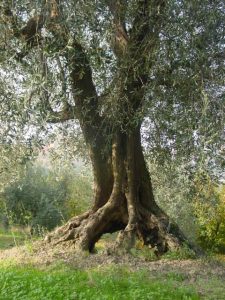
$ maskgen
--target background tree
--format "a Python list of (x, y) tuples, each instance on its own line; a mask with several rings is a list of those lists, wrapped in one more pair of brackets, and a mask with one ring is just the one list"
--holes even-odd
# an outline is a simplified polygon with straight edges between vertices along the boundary
[[(10, 225), (17, 225), (28, 226), (31, 230), (32, 233), (41, 234), (47, 230), (52, 230), (58, 225), (60, 225), (72, 215), (70, 214), (77, 215), (82, 212), (90, 206), (91, 194), (91, 185), (87, 177), (82, 176), (84, 169), (80, 168), (75, 170), (70, 168), (64, 168), (64, 171), (52, 167), (49, 163), (49, 167), (41, 165), (40, 163), (36, 162), (36, 164), (27, 166), (26, 171), (21, 174), (20, 178), (7, 186), (2, 194), (2, 202), (4, 205), (3, 210), (8, 218)], [(83, 199), (81, 203), (79, 197)], [(71, 178), (74, 180), (72, 185)]]
[[(93, 167), (95, 190), (93, 209), (82, 215), (72, 219), (55, 233), (47, 237), (57, 243), (72, 240), (78, 249), (92, 250), (95, 243), (103, 233), (121, 230), (116, 243), (116, 247), (122, 246), (131, 247), (135, 236), (154, 247), (161, 253), (178, 246), (185, 240), (177, 227), (155, 201), (150, 178), (143, 154), (141, 142), (141, 126), (144, 119), (148, 122), (152, 139), (152, 149), (158, 139), (163, 149), (167, 149), (178, 140), (172, 154), (178, 154), (181, 142), (185, 141), (187, 149), (191, 149), (192, 144), (206, 147), (210, 140), (216, 153), (219, 146), (214, 147), (222, 137), (223, 129), (222, 97), (224, 93), (222, 86), (222, 59), (224, 58), (222, 37), (224, 28), (224, 5), (222, 1), (167, 1), (162, 0), (110, 1), (51, 1), (37, 1), (34, 5), (16, 0), (13, 5), (4, 0), (2, 7), (1, 61), (3, 82), (5, 86), (2, 98), (9, 108), (2, 122), (8, 122), (10, 118), (17, 122), (21, 119), (22, 123), (43, 124), (43, 120), (53, 123), (65, 122), (70, 125), (74, 119), (78, 120), (87, 146)], [(17, 106), (18, 116), (10, 115), (12, 104)], [(170, 131), (170, 125), (180, 118), (177, 129)], [(17, 94), (4, 92), (13, 88), (17, 89)]]
[(225, 189), (224, 185), (217, 186), (210, 178), (207, 173), (201, 173), (195, 180), (194, 206), (197, 219), (199, 225), (198, 228), (198, 239), (200, 243), (205, 249), (216, 252), (225, 253), (225, 241), (224, 237), (225, 231)]

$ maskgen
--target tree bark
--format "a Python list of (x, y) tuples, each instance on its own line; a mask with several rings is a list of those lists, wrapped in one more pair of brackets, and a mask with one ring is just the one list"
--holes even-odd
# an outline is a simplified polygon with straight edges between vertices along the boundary
[[(104, 233), (110, 233), (120, 231), (114, 247), (111, 251), (118, 249), (128, 250), (134, 246), (136, 238), (140, 239), (144, 245), (148, 245), (155, 250), (156, 254), (161, 254), (171, 249), (176, 249), (180, 247), (185, 240), (185, 238), (176, 225), (171, 222), (168, 217), (156, 203), (153, 194), (150, 176), (145, 162), (141, 145), (140, 126), (133, 131), (127, 133), (117, 132), (114, 137), (112, 145), (111, 159), (105, 160), (100, 159), (94, 155), (92, 157), (93, 169), (95, 177), (95, 200), (92, 209), (84, 215), (73, 218), (65, 225), (58, 229), (47, 237), (47, 240), (51, 241), (56, 244), (63, 242), (72, 241), (76, 249), (84, 251), (88, 251), (92, 252), (95, 244)], [(103, 170), (109, 173), (104, 174)]]

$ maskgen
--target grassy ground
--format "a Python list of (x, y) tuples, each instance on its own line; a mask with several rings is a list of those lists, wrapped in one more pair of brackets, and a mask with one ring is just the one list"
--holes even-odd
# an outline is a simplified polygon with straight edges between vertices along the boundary
[(127, 299), (156, 299), (160, 300), (171, 299), (201, 299), (193, 289), (179, 286), (181, 278), (178, 276), (169, 277), (163, 280), (158, 280), (149, 277), (147, 271), (132, 272), (128, 269), (124, 268), (106, 268), (99, 270), (92, 269), (87, 271), (75, 270), (69, 268), (64, 265), (59, 265), (52, 268), (42, 270), (32, 267), (3, 267), (0, 274), (0, 300), (6, 300), (17, 299), (24, 300), (59, 299), (57, 300), (82, 299)]
[(7, 230), (7, 231), (3, 229), (0, 226), (0, 250), (3, 250), (8, 249), (13, 247), (18, 246), (24, 243), (24, 242), (27, 238), (27, 234), (21, 230), (15, 229), (17, 228)]
[[(162, 300), (190, 299), (225, 300), (225, 263), (214, 259), (193, 260), (185, 258), (186, 252), (170, 255), (165, 259), (157, 260), (145, 249), (133, 250), (130, 256), (108, 256), (99, 250), (104, 247), (104, 243), (98, 243), (99, 253), (94, 255), (88, 255), (81, 256), (74, 254), (73, 249), (71, 252), (65, 251), (65, 247), (57, 248), (46, 248), (39, 242), (33, 244), (28, 241), (24, 233), (0, 231), (0, 300), (64, 300), (81, 299), (118, 300), (122, 299), (133, 300), (145, 299)], [(11, 248), (16, 243), (24, 243), (24, 246)]]

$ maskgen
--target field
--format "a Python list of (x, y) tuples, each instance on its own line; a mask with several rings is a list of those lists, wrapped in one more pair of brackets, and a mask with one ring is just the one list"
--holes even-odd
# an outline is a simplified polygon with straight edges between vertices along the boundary
[[(57, 249), (45, 249), (41, 247), (42, 243), (29, 241), (24, 233), (18, 232), (7, 232), (1, 231), (0, 240), (0, 300), (29, 300), (56, 299), (60, 300), (85, 299), (138, 299), (168, 300), (185, 299), (212, 299), (221, 300), (225, 299), (225, 289), (224, 285), (225, 273), (225, 266), (223, 261), (214, 258), (190, 259), (178, 259), (174, 255), (160, 260), (155, 260), (151, 257), (146, 255), (143, 250), (135, 250), (132, 254), (124, 256), (109, 256), (101, 251), (93, 255), (86, 254), (80, 255), (74, 254), (72, 250), (65, 251), (64, 247)], [(103, 243), (97, 247), (103, 248)]]

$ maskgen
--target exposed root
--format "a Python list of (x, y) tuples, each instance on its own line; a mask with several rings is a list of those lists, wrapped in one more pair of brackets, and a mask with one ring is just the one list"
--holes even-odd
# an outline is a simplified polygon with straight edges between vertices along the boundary
[(163, 254), (169, 250), (175, 251), (181, 248), (183, 244), (186, 240), (184, 236), (180, 231), (176, 224), (168, 225), (169, 220), (166, 215), (162, 218), (156, 217), (156, 216), (145, 211), (145, 215), (141, 214), (137, 214), (137, 222), (132, 224), (128, 223), (124, 230), (121, 230), (119, 233), (114, 246), (107, 250), (107, 254), (116, 253), (120, 253), (129, 252), (130, 249), (134, 247), (137, 240), (141, 240), (143, 245), (148, 245), (150, 249), (154, 249), (155, 255), (159, 256)]
[(144, 245), (148, 245), (158, 256), (170, 250), (174, 251), (180, 248), (186, 240), (184, 236), (176, 224), (171, 223), (167, 215), (162, 213), (158, 216), (152, 213), (141, 205), (131, 205), (122, 194), (113, 193), (107, 203), (96, 211), (89, 211), (84, 214), (71, 219), (66, 224), (47, 236), (44, 241), (51, 242), (53, 246), (71, 241), (75, 250), (93, 252), (95, 244), (104, 233), (110, 233), (119, 231), (119, 233), (115, 243), (107, 252), (108, 254), (117, 252), (118, 253), (127, 252), (134, 247), (137, 239), (141, 240)]
[(60, 227), (56, 228), (57, 229), (47, 235), (46, 236), (44, 240), (44, 241), (49, 243), (52, 242), (55, 244), (66, 241), (72, 239), (72, 232), (76, 231), (74, 229), (79, 227), (81, 225), (82, 221), (88, 218), (90, 214), (90, 211), (88, 211), (83, 214), (78, 216), (76, 216), (70, 219), (67, 223)]
[(129, 223), (125, 210), (118, 207), (113, 201), (109, 201), (95, 212), (89, 212), (80, 216), (73, 218), (66, 224), (58, 229), (49, 236), (47, 236), (46, 241), (51, 242), (54, 246), (66, 242), (71, 241), (75, 249), (81, 251), (93, 251), (95, 244), (104, 233), (111, 233), (119, 230), (118, 236), (113, 247), (107, 250), (108, 254), (117, 252), (118, 253), (127, 252), (134, 247), (137, 239), (142, 241), (143, 245), (147, 245), (154, 250), (157, 255), (161, 255), (169, 250), (178, 250), (186, 240), (176, 225), (167, 223), (169, 222), (167, 218), (159, 218), (152, 214), (148, 213), (143, 214), (143, 211), (139, 213), (136, 223)]
[(72, 229), (64, 236), (56, 241), (54, 244), (55, 245), (71, 240), (73, 240), (75, 236), (76, 230), (74, 227), (73, 229)]
[(105, 205), (94, 212), (90, 212), (84, 215), (71, 219), (69, 222), (52, 233), (45, 238), (45, 241), (51, 242), (54, 246), (68, 241), (73, 241), (74, 246), (76, 250), (83, 251), (88, 251), (92, 252), (95, 244), (102, 235), (103, 234), (109, 232), (114, 232), (125, 227), (125, 226), (122, 220), (122, 204), (120, 209), (116, 206), (114, 201), (108, 201)]

